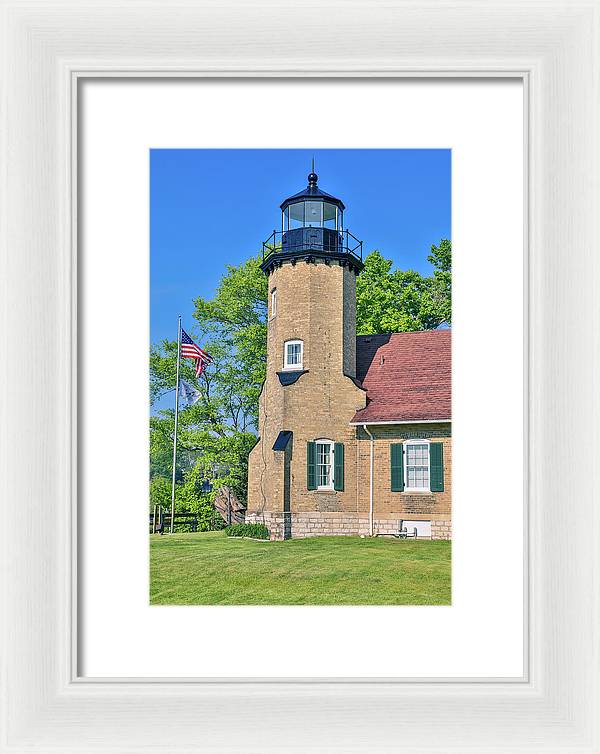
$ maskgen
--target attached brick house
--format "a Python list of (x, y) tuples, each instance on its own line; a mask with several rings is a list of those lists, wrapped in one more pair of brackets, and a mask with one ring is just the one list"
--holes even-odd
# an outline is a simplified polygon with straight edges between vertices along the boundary
[(266, 242), (262, 269), (269, 278), (267, 373), (260, 399), (259, 440), (250, 455), (247, 521), (265, 522), (275, 539), (324, 535), (373, 535), (397, 532), (400, 520), (410, 529), (416, 527), (419, 536), (451, 539), (451, 330), (439, 330), (356, 337), (356, 277), (362, 269), (361, 244), (343, 227), (344, 204), (318, 187), (316, 174), (310, 173), (307, 189), (282, 202), (283, 227)]

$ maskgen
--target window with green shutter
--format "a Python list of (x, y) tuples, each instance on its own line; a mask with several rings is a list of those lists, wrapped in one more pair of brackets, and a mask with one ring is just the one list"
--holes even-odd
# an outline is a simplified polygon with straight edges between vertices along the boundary
[(344, 491), (344, 445), (341, 443), (335, 443), (334, 448), (334, 489), (337, 491)]
[(443, 453), (443, 443), (439, 442), (430, 442), (430, 490), (433, 492), (440, 492), (444, 491), (444, 476)]
[(390, 447), (391, 473), (391, 491), (396, 491), (400, 492), (404, 490), (404, 475), (403, 452), (403, 443), (392, 443)]
[(307, 489), (312, 490), (316, 489), (316, 453), (315, 442), (309, 441), (307, 444)]

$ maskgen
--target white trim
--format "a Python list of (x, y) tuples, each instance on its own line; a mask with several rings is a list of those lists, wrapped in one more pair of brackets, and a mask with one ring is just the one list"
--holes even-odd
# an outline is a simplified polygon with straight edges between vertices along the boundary
[[(298, 339), (293, 339), (284, 341), (283, 354), (283, 370), (292, 371), (297, 371), (303, 369), (303, 341)], [(287, 347), (293, 344), (300, 344), (300, 362), (297, 364), (287, 364)]]
[[(333, 491), (335, 486), (335, 476), (334, 465), (335, 461), (334, 457), (335, 449), (335, 442), (327, 438), (320, 438), (315, 440), (315, 473), (316, 491)], [(318, 450), (317, 445), (329, 445), (330, 449), (329, 478), (330, 480), (328, 485), (318, 485), (319, 473)]]
[(403, 469), (405, 483), (408, 479), (407, 446), (412, 445), (421, 445), (426, 444), (428, 447), (427, 456), (428, 478), (429, 482), (427, 487), (412, 487), (404, 486), (403, 492), (416, 493), (431, 493), (430, 474), (430, 440), (413, 438), (406, 440), (402, 443), (403, 447)]
[(451, 423), (451, 419), (429, 419), (425, 420), (406, 420), (398, 421), (397, 420), (383, 421), (349, 422), (350, 426), (359, 426), (363, 427), (367, 425), (371, 426), (388, 425), (426, 424), (440, 424)]
[(274, 319), (277, 314), (277, 289), (276, 287), (271, 290), (270, 295), (270, 319)]

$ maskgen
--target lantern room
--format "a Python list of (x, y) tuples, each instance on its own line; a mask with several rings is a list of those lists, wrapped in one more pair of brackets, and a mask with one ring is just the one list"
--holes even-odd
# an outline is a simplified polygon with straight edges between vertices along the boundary
[(294, 264), (301, 258), (308, 262), (313, 262), (321, 258), (328, 264), (335, 260), (340, 264), (348, 264), (358, 272), (362, 269), (362, 243), (344, 228), (344, 202), (318, 187), (318, 177), (314, 170), (314, 162), (313, 168), (308, 176), (308, 183), (305, 189), (285, 199), (280, 206), (282, 212), (281, 231), (275, 231), (263, 244), (263, 269), (267, 275), (275, 267), (288, 261)]
[(281, 204), (282, 214), (282, 232), (308, 227), (323, 228), (342, 231), (344, 205), (342, 201), (321, 190), (317, 185), (318, 176), (312, 171), (308, 176), (308, 184), (305, 190), (290, 197)]

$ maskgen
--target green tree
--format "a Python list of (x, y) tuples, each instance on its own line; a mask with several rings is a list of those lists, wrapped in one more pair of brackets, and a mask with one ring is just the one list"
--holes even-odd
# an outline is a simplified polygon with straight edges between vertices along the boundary
[(164, 509), (168, 509), (171, 503), (171, 481), (165, 477), (161, 476), (153, 476), (150, 481), (150, 511), (152, 512), (154, 505), (162, 505)]
[(212, 528), (215, 512), (211, 499), (211, 494), (202, 491), (201, 484), (200, 486), (193, 477), (186, 480), (186, 482), (176, 487), (175, 508), (176, 512), (190, 512), (196, 514), (198, 518), (198, 531), (206, 531)]
[(451, 324), (451, 291), (452, 275), (451, 271), (452, 259), (451, 241), (446, 239), (442, 239), (439, 246), (432, 245), (431, 249), (431, 253), (428, 257), (428, 261), (433, 265), (434, 269), (433, 279), (430, 286), (430, 294), (432, 305), (441, 321)]
[[(256, 441), (255, 429), (258, 418), (258, 399), (265, 375), (266, 351), (267, 279), (260, 269), (258, 256), (237, 267), (229, 266), (212, 299), (198, 298), (195, 303), (193, 334), (214, 360), (199, 378), (195, 377), (193, 362), (183, 359), (179, 376), (200, 391), (200, 400), (190, 407), (180, 406), (178, 440), (178, 466), (176, 475), (178, 486), (192, 485), (195, 492), (207, 480), (213, 484), (212, 498), (219, 486), (226, 484), (243, 500), (246, 496), (248, 453)], [(150, 360), (151, 386), (151, 402), (175, 388), (177, 343), (166, 340), (151, 349)], [(167, 410), (152, 417), (150, 422), (151, 476), (165, 475), (165, 468), (170, 468), (168, 448), (172, 449), (174, 425), (174, 410)], [(192, 498), (189, 494), (184, 500), (189, 503)]]
[(434, 267), (433, 276), (425, 277), (414, 271), (392, 270), (392, 261), (384, 258), (378, 250), (366, 256), (364, 269), (357, 280), (357, 334), (371, 334), (433, 329), (444, 323), (451, 324), (451, 242), (443, 239), (438, 246), (433, 245), (428, 260)]

